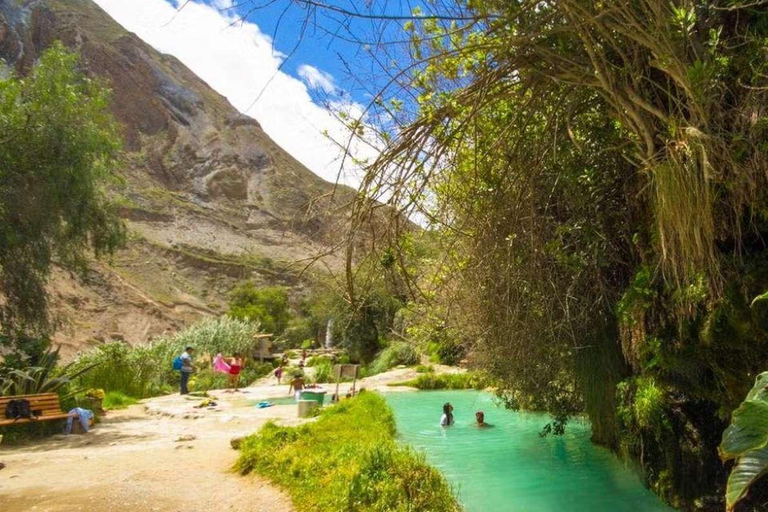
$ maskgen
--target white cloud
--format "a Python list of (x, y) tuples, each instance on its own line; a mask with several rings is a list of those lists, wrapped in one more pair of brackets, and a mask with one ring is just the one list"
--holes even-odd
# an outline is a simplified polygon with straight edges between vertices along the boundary
[[(94, 0), (97, 4), (126, 28), (160, 51), (175, 56), (241, 111), (256, 118), (272, 139), (311, 170), (326, 180), (335, 181), (338, 174), (340, 182), (354, 186), (359, 182), (360, 170), (347, 164), (339, 176), (342, 152), (329, 138), (346, 143), (349, 131), (326, 108), (314, 102), (305, 82), (277, 69), (285, 56), (274, 50), (271, 38), (263, 33), (256, 24), (250, 22), (236, 23), (232, 12), (220, 12), (215, 5), (208, 5), (196, 0), (189, 3), (177, 14), (176, 7), (165, 0)], [(302, 79), (325, 90), (330, 85), (338, 92), (331, 76), (309, 65), (303, 65)], [(373, 159), (376, 151), (362, 144), (353, 144), (351, 151), (359, 159)], [(231, 0), (215, 0), (216, 6)], [(352, 109), (361, 112), (361, 106), (353, 104)], [(253, 103), (263, 90), (259, 101)]]
[(337, 89), (333, 76), (326, 72), (320, 70), (313, 66), (307, 64), (303, 64), (298, 68), (297, 73), (311, 89), (320, 89), (326, 93), (331, 94), (336, 93)]
[(234, 0), (213, 0), (212, 4), (217, 8), (221, 10), (228, 9), (232, 8), (234, 5)]

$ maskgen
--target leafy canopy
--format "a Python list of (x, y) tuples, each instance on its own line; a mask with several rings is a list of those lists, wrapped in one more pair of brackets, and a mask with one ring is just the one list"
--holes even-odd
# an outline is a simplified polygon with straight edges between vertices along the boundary
[(44, 334), (50, 327), (45, 286), (54, 262), (70, 269), (84, 269), (90, 249), (98, 256), (114, 251), (124, 240), (125, 230), (117, 214), (116, 207), (106, 196), (105, 185), (111, 180), (118, 161), (121, 145), (118, 128), (108, 109), (111, 94), (103, 85), (88, 78), (79, 71), (79, 58), (57, 43), (44, 53), (28, 77), (22, 78), (14, 76), (0, 81), (0, 295), (0, 332)]
[(287, 290), (283, 287), (275, 286), (258, 288), (249, 282), (240, 285), (232, 291), (229, 303), (229, 315), (234, 318), (259, 322), (263, 331), (280, 335), (285, 330), (290, 319)]

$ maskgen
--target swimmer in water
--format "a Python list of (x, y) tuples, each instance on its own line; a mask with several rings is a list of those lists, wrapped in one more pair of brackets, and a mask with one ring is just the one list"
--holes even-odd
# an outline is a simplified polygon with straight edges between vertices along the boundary
[(454, 424), (454, 418), (452, 412), (454, 407), (449, 403), (445, 403), (443, 406), (443, 414), (441, 418), (440, 425), (444, 427), (450, 426)]
[(484, 413), (481, 411), (477, 411), (475, 417), (476, 415), (476, 426), (480, 428), (484, 428), (491, 427), (494, 425), (489, 424), (484, 421)]

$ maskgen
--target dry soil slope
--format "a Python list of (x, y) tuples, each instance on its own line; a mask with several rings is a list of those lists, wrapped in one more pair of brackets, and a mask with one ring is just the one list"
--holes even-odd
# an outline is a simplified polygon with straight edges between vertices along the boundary
[(0, 0), (0, 57), (18, 73), (26, 73), (42, 50), (58, 39), (81, 53), (86, 72), (107, 82), (113, 90), (113, 112), (123, 127), (127, 157), (121, 172), (126, 185), (114, 191), (123, 204), (122, 212), (132, 232), (129, 246), (109, 262), (97, 262), (85, 280), (57, 271), (52, 287), (55, 308), (63, 323), (57, 338), (67, 352), (112, 338), (138, 344), (164, 331), (176, 329), (204, 315), (220, 311), (227, 293), (234, 283), (245, 278), (301, 286), (293, 272), (283, 270), (287, 263), (303, 260), (324, 251), (334, 240), (352, 191), (324, 182), (275, 144), (254, 119), (244, 116), (175, 58), (161, 54), (116, 23), (91, 0)]

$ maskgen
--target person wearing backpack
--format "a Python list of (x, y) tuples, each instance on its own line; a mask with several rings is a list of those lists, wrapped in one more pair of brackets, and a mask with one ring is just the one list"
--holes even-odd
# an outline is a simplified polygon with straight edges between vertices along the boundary
[(188, 388), (188, 384), (190, 376), (195, 370), (195, 368), (192, 362), (192, 357), (194, 350), (192, 346), (187, 346), (184, 352), (174, 362), (174, 366), (180, 365), (181, 378), (180, 381), (180, 394), (185, 395), (189, 393)]

